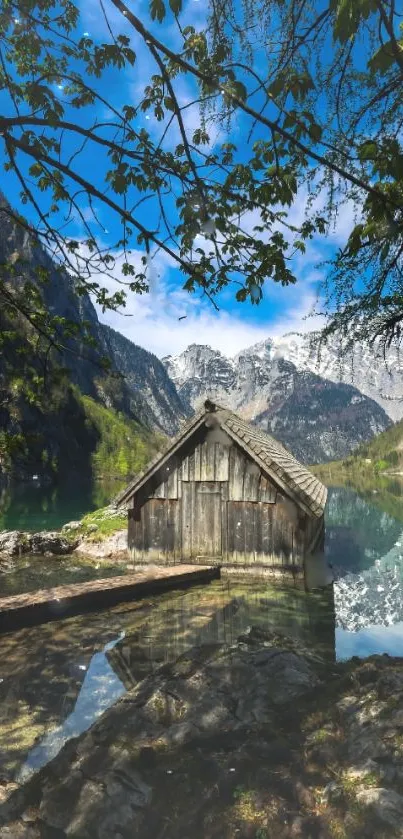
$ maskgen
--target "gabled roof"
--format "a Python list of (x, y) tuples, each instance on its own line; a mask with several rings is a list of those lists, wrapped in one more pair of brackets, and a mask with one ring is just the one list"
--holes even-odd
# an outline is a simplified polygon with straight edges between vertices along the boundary
[(117, 499), (118, 506), (125, 504), (165, 463), (173, 455), (180, 450), (185, 442), (214, 414), (217, 423), (260, 467), (284, 492), (296, 501), (309, 515), (319, 517), (323, 515), (327, 496), (327, 489), (305, 466), (301, 464), (283, 446), (267, 433), (245, 421), (231, 411), (214, 404), (210, 400), (206, 400), (204, 409), (195, 414), (181, 431), (148, 465), (145, 470), (136, 477)]

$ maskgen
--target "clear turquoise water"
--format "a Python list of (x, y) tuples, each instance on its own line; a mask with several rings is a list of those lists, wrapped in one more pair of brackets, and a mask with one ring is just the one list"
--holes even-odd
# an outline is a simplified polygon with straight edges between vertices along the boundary
[(71, 481), (67, 484), (60, 484), (56, 486), (42, 486), (37, 482), (33, 480), (23, 485), (0, 488), (0, 530), (13, 530), (28, 531), (53, 530), (62, 527), (66, 522), (80, 519), (85, 514), (108, 504), (124, 486), (125, 482), (116, 480), (108, 482), (100, 481), (94, 484), (87, 484)]
[[(321, 651), (330, 662), (355, 655), (366, 656), (374, 652), (403, 655), (403, 487), (398, 481), (384, 482), (382, 486), (359, 489), (334, 488), (330, 490), (326, 522), (326, 557), (333, 567), (336, 582), (325, 590), (309, 593), (297, 588), (269, 584), (268, 580), (221, 580), (201, 588), (171, 593), (108, 610), (18, 631), (0, 637), (0, 766), (8, 777), (26, 777), (50, 759), (67, 739), (83, 731), (133, 684), (162, 663), (176, 658), (178, 654), (194, 645), (214, 640), (231, 644), (247, 626), (257, 624), (300, 639)], [(18, 573), (51, 584), (83, 571), (76, 557), (63, 560), (27, 560), (29, 567), (8, 575), (10, 586)], [(65, 521), (72, 517), (70, 503), (61, 508), (60, 496), (54, 499), (48, 510), (40, 509), (44, 520), (49, 515)], [(9, 522), (16, 513), (10, 503), (7, 514)], [(26, 522), (32, 513), (27, 500)]]
[(255, 625), (293, 636), (318, 649), (330, 662), (334, 660), (334, 617), (331, 588), (321, 594), (307, 594), (301, 589), (271, 585), (264, 581), (221, 580), (202, 587), (173, 592), (106, 610), (20, 630), (0, 637), (0, 765), (6, 776), (22, 780), (54, 757), (67, 739), (76, 736), (86, 729), (129, 688), (165, 662), (175, 660), (180, 654), (193, 646), (214, 641), (230, 644), (249, 626)]

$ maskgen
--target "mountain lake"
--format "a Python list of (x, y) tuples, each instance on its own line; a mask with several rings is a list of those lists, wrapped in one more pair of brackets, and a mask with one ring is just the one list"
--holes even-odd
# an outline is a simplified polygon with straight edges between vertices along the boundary
[[(99, 716), (140, 679), (193, 646), (213, 642), (233, 643), (248, 626), (255, 625), (297, 638), (326, 657), (329, 662), (378, 653), (403, 655), (403, 480), (380, 478), (376, 484), (359, 487), (330, 487), (326, 515), (326, 557), (335, 579), (333, 586), (310, 592), (266, 579), (224, 578), (201, 587), (171, 592), (105, 610), (3, 634), (0, 638), (0, 764), (3, 777), (21, 782), (54, 757), (66, 741), (88, 729)], [(54, 489), (31, 486), (14, 492), (4, 490), (0, 505), (0, 529), (52, 529), (108, 502), (121, 488), (116, 484), (77, 491), (74, 496), (65, 488)], [(64, 558), (23, 557), (12, 571), (0, 576), (2, 595), (126, 572), (127, 565), (109, 560), (95, 563), (77, 555)]]

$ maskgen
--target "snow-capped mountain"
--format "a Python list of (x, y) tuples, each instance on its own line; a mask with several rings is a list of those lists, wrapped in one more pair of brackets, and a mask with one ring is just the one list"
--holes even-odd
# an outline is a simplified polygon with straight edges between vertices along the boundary
[(204, 384), (209, 384), (217, 398), (222, 394), (223, 399), (233, 390), (246, 392), (254, 390), (253, 399), (259, 400), (258, 386), (267, 385), (272, 377), (276, 362), (281, 359), (292, 363), (299, 372), (309, 371), (332, 382), (350, 384), (379, 404), (393, 421), (403, 418), (403, 352), (396, 346), (390, 347), (386, 360), (379, 344), (355, 346), (353, 352), (343, 354), (336, 339), (329, 341), (328, 345), (322, 348), (319, 355), (309, 336), (289, 333), (279, 338), (269, 338), (242, 351), (232, 358), (227, 358), (219, 352), (204, 345), (191, 345), (180, 355), (167, 357), (163, 360), (170, 376), (194, 407), (204, 396)]
[(237, 358), (250, 354), (255, 358), (259, 358), (263, 364), (270, 363), (279, 357), (294, 364), (299, 371), (309, 370), (333, 382), (341, 382), (352, 385), (379, 404), (393, 421), (403, 418), (403, 352), (395, 345), (391, 345), (387, 353), (386, 360), (379, 340), (371, 345), (357, 344), (352, 352), (341, 352), (339, 341), (335, 338), (322, 348), (319, 355), (316, 347), (309, 335), (303, 336), (293, 332), (276, 339), (267, 339), (238, 354)]
[(295, 335), (281, 340), (268, 340), (243, 351), (233, 358), (227, 358), (219, 352), (203, 345), (190, 345), (181, 355), (162, 359), (187, 409), (198, 409), (207, 396), (236, 411), (271, 433), (293, 451), (298, 458), (307, 463), (320, 462), (346, 456), (358, 445), (386, 429), (391, 423), (383, 407), (373, 399), (365, 395), (356, 387), (336, 379), (336, 360), (331, 365), (330, 350), (326, 362), (329, 375), (314, 371), (313, 355), (308, 348), (299, 347)]

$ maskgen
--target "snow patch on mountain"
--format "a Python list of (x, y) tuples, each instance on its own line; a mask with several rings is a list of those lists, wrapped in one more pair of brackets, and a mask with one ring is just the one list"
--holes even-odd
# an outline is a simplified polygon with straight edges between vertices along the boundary
[(304, 368), (300, 347), (300, 341), (293, 337), (289, 342), (268, 339), (229, 358), (208, 346), (192, 344), (179, 356), (169, 356), (162, 360), (187, 410), (200, 408), (207, 397), (239, 413), (246, 419), (254, 422), (268, 432), (272, 433), (302, 461), (312, 463), (346, 456), (358, 445), (384, 430), (390, 425), (390, 420), (380, 405), (357, 390), (353, 385), (320, 376), (310, 368), (308, 362)]
[(378, 403), (393, 421), (403, 418), (403, 353), (398, 346), (392, 344), (385, 359), (382, 347), (379, 340), (370, 344), (356, 344), (353, 349), (347, 352), (342, 351), (339, 341), (335, 338), (331, 339), (326, 346), (322, 347), (319, 353), (310, 336), (290, 333), (279, 338), (271, 339), (261, 342), (242, 352), (260, 358), (262, 362), (269, 363), (278, 358), (282, 358), (291, 362), (300, 371), (308, 370), (329, 380), (353, 385), (362, 393)]

